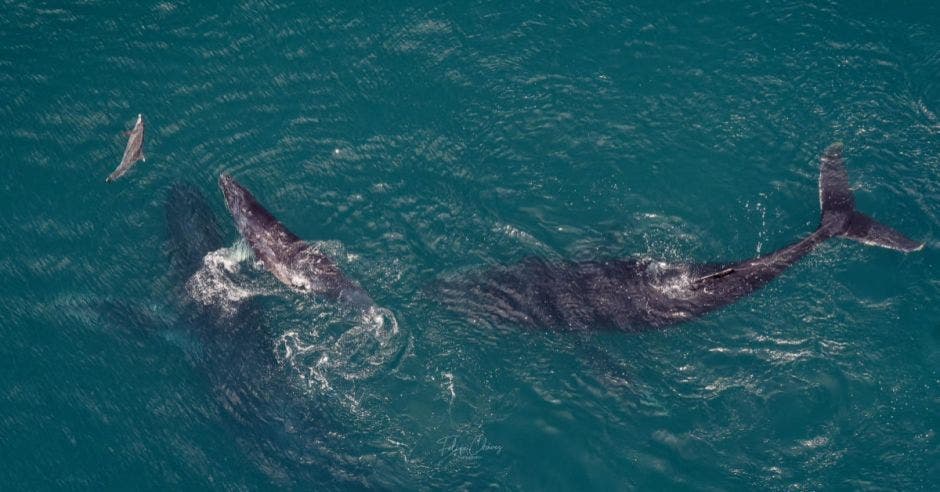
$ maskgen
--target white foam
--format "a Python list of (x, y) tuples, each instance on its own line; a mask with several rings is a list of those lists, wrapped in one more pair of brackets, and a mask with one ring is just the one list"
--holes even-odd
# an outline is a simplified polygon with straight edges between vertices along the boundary
[[(326, 394), (355, 414), (361, 413), (360, 403), (363, 399), (361, 381), (386, 373), (411, 346), (410, 336), (401, 330), (393, 312), (380, 306), (357, 309), (316, 296), (299, 295), (267, 273), (242, 240), (231, 246), (211, 252), (204, 257), (202, 267), (187, 281), (187, 291), (194, 301), (218, 310), (223, 317), (236, 314), (240, 304), (252, 297), (262, 295), (283, 297), (292, 303), (289, 310), (272, 314), (286, 330), (274, 340), (274, 357), (290, 376), (297, 389), (319, 398)], [(356, 261), (357, 257), (347, 254), (338, 242), (320, 242), (315, 244), (320, 252), (334, 258)], [(297, 275), (294, 279), (296, 285), (308, 279)], [(317, 285), (309, 285), (310, 290), (316, 290)]]
[[(282, 334), (276, 341), (276, 353), (279, 363), (293, 373), (301, 389), (319, 395), (326, 393), (347, 405), (353, 405), (360, 399), (354, 395), (359, 382), (384, 372), (409, 345), (409, 340), (401, 331), (393, 313), (384, 307), (373, 306), (364, 311), (354, 312), (351, 317), (343, 314), (342, 309), (338, 307), (308, 326), (299, 326)], [(358, 406), (347, 410), (357, 411)]]
[(454, 380), (454, 375), (449, 372), (445, 372), (441, 375), (446, 379), (446, 388), (450, 395), (450, 403), (452, 404), (454, 401), (456, 396)]
[[(650, 286), (664, 295), (674, 299), (687, 299), (697, 294), (691, 286), (694, 278), (690, 273), (687, 265), (678, 265), (659, 261), (649, 263), (647, 270), (651, 277)], [(677, 313), (676, 317), (684, 317), (685, 313)]]
[(203, 259), (203, 266), (187, 281), (186, 289), (192, 299), (205, 306), (217, 307), (223, 315), (230, 316), (235, 313), (239, 304), (250, 297), (268, 293), (267, 289), (250, 280), (245, 273), (246, 267), (251, 268), (252, 256), (250, 250), (242, 240), (229, 247), (210, 252)]

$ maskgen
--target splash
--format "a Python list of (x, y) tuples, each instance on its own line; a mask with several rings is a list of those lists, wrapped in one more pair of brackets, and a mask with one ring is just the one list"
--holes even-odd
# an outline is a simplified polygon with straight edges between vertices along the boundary
[(385, 307), (372, 306), (363, 311), (346, 316), (336, 312), (322, 318), (311, 326), (299, 326), (284, 333), (277, 339), (275, 352), (280, 364), (294, 374), (300, 387), (317, 395), (332, 394), (350, 410), (358, 413), (360, 396), (356, 395), (358, 383), (384, 373), (397, 362), (410, 343), (408, 338), (400, 329), (394, 314)]
[(670, 263), (659, 261), (649, 261), (646, 272), (650, 280), (650, 286), (669, 298), (676, 299), (690, 299), (696, 294), (692, 288), (694, 277), (689, 270), (688, 265)]
[[(276, 359), (296, 388), (316, 398), (328, 395), (354, 415), (364, 416), (361, 402), (369, 395), (362, 395), (362, 382), (389, 372), (411, 345), (409, 337), (403, 333), (393, 312), (382, 306), (371, 305), (363, 309), (315, 296), (300, 296), (271, 277), (254, 257), (246, 243), (240, 240), (231, 246), (211, 252), (204, 257), (202, 266), (186, 284), (187, 292), (194, 301), (218, 311), (220, 316), (232, 317), (236, 315), (241, 304), (255, 296), (270, 296), (282, 299), (290, 304), (274, 303), (267, 314), (279, 335), (274, 335), (273, 351)], [(332, 256), (350, 259), (336, 242), (323, 242), (316, 245)]]
[(453, 373), (449, 372), (443, 372), (442, 375), (446, 381), (446, 388), (450, 396), (449, 400), (451, 405), (452, 405), (456, 397), (454, 377)]
[(231, 246), (208, 253), (203, 259), (203, 266), (186, 282), (186, 290), (193, 300), (207, 307), (216, 307), (223, 316), (231, 316), (235, 314), (240, 303), (251, 297), (269, 293), (269, 289), (249, 277), (248, 273), (253, 263), (253, 256), (244, 241), (240, 240)]

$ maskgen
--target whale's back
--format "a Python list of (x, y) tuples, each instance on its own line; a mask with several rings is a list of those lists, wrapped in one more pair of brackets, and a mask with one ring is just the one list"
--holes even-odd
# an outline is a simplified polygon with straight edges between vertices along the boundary
[(550, 262), (535, 258), (529, 258), (517, 264), (481, 271), (467, 272), (460, 276), (440, 282), (437, 289), (447, 308), (479, 322), (495, 325), (508, 325), (575, 330), (606, 328), (633, 331), (665, 326), (684, 321), (713, 308), (715, 301), (694, 280), (719, 271), (726, 265), (712, 264), (700, 265), (678, 264), (632, 259), (614, 259), (603, 261), (571, 262)]

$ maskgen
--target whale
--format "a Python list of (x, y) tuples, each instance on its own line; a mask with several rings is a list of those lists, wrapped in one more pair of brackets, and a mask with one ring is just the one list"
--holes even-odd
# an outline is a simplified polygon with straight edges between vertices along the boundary
[(294, 291), (307, 295), (322, 296), (329, 299), (340, 301), (350, 306), (366, 309), (374, 306), (373, 300), (357, 283), (346, 276), (331, 258), (316, 247), (306, 242), (293, 233), (260, 204), (250, 192), (229, 175), (222, 173), (219, 179), (219, 185), (224, 197), (225, 204), (233, 219), (237, 230), (247, 243), (257, 259), (282, 283)]
[(136, 121), (131, 131), (127, 132), (128, 140), (121, 162), (113, 172), (106, 178), (106, 182), (110, 183), (118, 179), (128, 172), (134, 164), (140, 160), (146, 161), (146, 157), (143, 152), (145, 124), (142, 114), (138, 114)]
[[(150, 330), (176, 333), (171, 339), (189, 338), (185, 346), (193, 364), (206, 383), (207, 395), (218, 418), (217, 427), (224, 430), (232, 444), (251, 465), (250, 472), (261, 474), (271, 487), (288, 488), (330, 484), (354, 488), (369, 487), (376, 478), (369, 474), (368, 469), (339, 437), (351, 432), (344, 422), (333, 417), (330, 403), (311, 399), (292, 382), (287, 370), (277, 358), (276, 329), (271, 323), (265, 300), (259, 296), (251, 296), (226, 303), (226, 310), (214, 303), (201, 302), (193, 292), (194, 282), (208, 267), (208, 259), (226, 249), (225, 235), (218, 216), (198, 188), (188, 183), (174, 183), (167, 193), (165, 206), (167, 238), (165, 248), (169, 265), (168, 280), (175, 316), (169, 326)], [(146, 320), (147, 316), (138, 314), (137, 319)], [(152, 320), (142, 324), (160, 324)]]
[(731, 304), (762, 288), (820, 245), (833, 238), (846, 238), (866, 244), (908, 253), (920, 250), (924, 245), (858, 211), (850, 186), (843, 155), (844, 144), (837, 142), (825, 149), (820, 159), (819, 192), (821, 219), (817, 229), (800, 240), (774, 252), (742, 261), (703, 263), (670, 263), (648, 259), (622, 258), (580, 262), (570, 261), (553, 262), (531, 257), (518, 263), (462, 274), (457, 279), (443, 279), (435, 286), (446, 308), (481, 323), (570, 330), (580, 330), (605, 328), (632, 331), (666, 327), (691, 320)]

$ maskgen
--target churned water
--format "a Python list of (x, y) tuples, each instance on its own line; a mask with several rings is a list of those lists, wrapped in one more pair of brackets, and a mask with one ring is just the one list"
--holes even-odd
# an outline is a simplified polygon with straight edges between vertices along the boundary
[[(0, 9), (0, 320), (0, 489), (446, 489), (711, 490), (756, 489), (936, 490), (940, 481), (940, 118), (940, 9), (936, 2), (703, 2), (438, 2), (406, 3), (2, 2)], [(668, 261), (727, 261), (770, 252), (816, 229), (818, 154), (836, 140), (842, 140), (859, 209), (927, 244), (923, 251), (906, 255), (842, 240), (829, 241), (760, 292), (728, 308), (671, 328), (639, 332), (547, 330), (480, 324), (442, 306), (430, 285), (533, 256), (552, 261), (629, 257)], [(259, 267), (237, 235), (215, 182), (223, 170), (239, 180), (294, 232), (324, 249), (376, 299), (377, 309), (364, 313), (297, 295)], [(200, 253), (198, 272), (180, 279), (171, 266), (173, 197), (202, 194), (215, 217), (218, 244)], [(145, 115), (147, 160), (107, 185), (137, 114)], [(188, 230), (194, 249), (206, 231)]]

